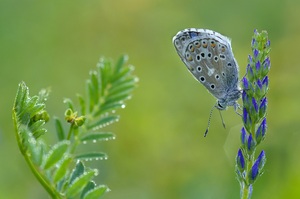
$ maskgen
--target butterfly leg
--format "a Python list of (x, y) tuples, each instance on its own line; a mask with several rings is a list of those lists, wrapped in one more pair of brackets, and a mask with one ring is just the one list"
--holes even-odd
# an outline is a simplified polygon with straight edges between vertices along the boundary
[(242, 114), (238, 112), (238, 108), (240, 110), (242, 110), (241, 106), (237, 103), (234, 104), (234, 109), (237, 114), (242, 117)]

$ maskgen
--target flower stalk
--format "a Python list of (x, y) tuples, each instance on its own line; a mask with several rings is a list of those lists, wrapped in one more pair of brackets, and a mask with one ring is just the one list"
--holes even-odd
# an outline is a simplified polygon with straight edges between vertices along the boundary
[(266, 115), (267, 109), (267, 99), (266, 95), (268, 90), (269, 82), (268, 73), (271, 65), (269, 56), (270, 50), (270, 42), (268, 39), (268, 35), (266, 31), (259, 33), (255, 29), (254, 34), (252, 39), (251, 46), (253, 54), (248, 56), (247, 74), (242, 80), (242, 92), (243, 110), (242, 119), (244, 126), (241, 130), (241, 146), (238, 150), (236, 161), (236, 172), (237, 178), (240, 184), (240, 189), (241, 199), (250, 199), (252, 195), (254, 183), (260, 175), (262, 175), (266, 160), (265, 150), (260, 151), (258, 157), (256, 154), (257, 147), (264, 139), (266, 135), (267, 125)]

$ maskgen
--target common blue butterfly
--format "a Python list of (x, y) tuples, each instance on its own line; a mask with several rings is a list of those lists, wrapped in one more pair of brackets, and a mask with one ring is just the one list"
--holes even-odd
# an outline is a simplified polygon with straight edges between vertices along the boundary
[[(206, 88), (217, 100), (215, 107), (219, 110), (224, 110), (229, 106), (234, 106), (236, 111), (239, 106), (237, 101), (240, 97), (241, 93), (238, 83), (238, 65), (235, 59), (232, 51), (230, 39), (214, 31), (206, 29), (201, 29), (189, 28), (178, 32), (173, 38), (173, 43), (178, 54), (188, 69), (195, 78), (206, 87)], [(206, 136), (208, 130), (207, 128), (205, 135)]]

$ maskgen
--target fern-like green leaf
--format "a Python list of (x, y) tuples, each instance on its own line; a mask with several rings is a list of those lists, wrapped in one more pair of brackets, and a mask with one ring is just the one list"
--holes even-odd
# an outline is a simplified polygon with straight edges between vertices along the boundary
[[(77, 95), (80, 108), (78, 112), (74, 103), (68, 98), (64, 99), (68, 109), (65, 112), (65, 123), (56, 118), (54, 122), (58, 139), (58, 143), (51, 147), (39, 138), (48, 131), (44, 128), (45, 124), (50, 118), (45, 109), (45, 103), (49, 95), (50, 89), (42, 89), (37, 96), (29, 96), (29, 89), (24, 82), (19, 84), (13, 108), (13, 118), (17, 140), (20, 150), (34, 175), (46, 190), (49, 194), (51, 198), (63, 199), (67, 198), (70, 199), (78, 196), (82, 199), (99, 198), (110, 189), (103, 185), (97, 186), (92, 180), (96, 171), (85, 167), (81, 160), (89, 161), (107, 159), (107, 154), (100, 152), (83, 152), (77, 155), (76, 150), (79, 144), (86, 144), (90, 141), (94, 143), (100, 141), (107, 141), (115, 138), (115, 134), (108, 132), (100, 132), (95, 130), (102, 128), (119, 120), (116, 110), (125, 107), (125, 100), (130, 99), (132, 91), (136, 86), (137, 78), (131, 74), (135, 68), (127, 65), (128, 56), (122, 56), (115, 65), (108, 59), (102, 57), (97, 65), (96, 70), (91, 71), (86, 84), (86, 96)], [(69, 125), (69, 129), (66, 133), (64, 125)], [(72, 169), (75, 160), (78, 161), (73, 170)]]

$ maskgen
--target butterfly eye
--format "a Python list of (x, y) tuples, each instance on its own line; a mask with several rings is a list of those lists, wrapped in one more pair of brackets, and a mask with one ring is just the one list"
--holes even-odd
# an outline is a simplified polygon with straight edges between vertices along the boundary
[(201, 76), (200, 79), (201, 82), (205, 82), (205, 77)]

